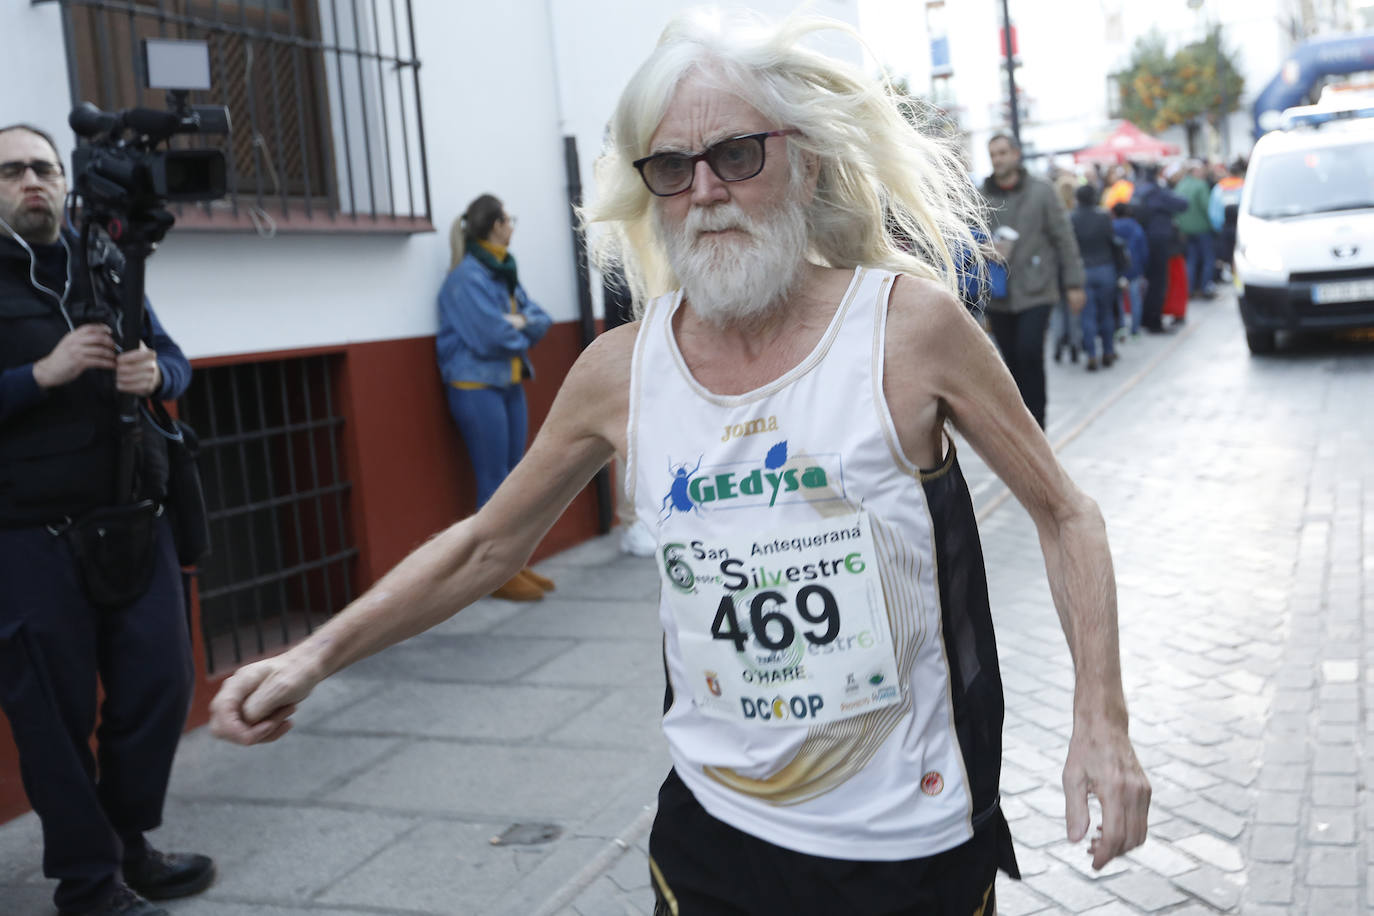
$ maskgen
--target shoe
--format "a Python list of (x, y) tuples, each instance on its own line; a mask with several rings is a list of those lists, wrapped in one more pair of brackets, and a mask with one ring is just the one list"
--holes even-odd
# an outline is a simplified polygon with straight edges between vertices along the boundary
[(555, 590), (555, 583), (551, 580), (537, 573), (527, 566), (518, 574), (524, 577), (545, 592), (550, 592)]
[(122, 883), (103, 903), (92, 909), (59, 911), (59, 916), (170, 916), (168, 911), (155, 905)]
[(1062, 340), (1057, 342), (1053, 353), (1053, 360), (1056, 364), (1062, 362), (1063, 353), (1065, 348), (1065, 345)]
[(1128, 337), (1128, 331), (1125, 327), (1117, 329), (1115, 333), (1115, 340), (1119, 343), (1125, 343)]
[(657, 552), (657, 540), (645, 524), (636, 520), (634, 523), (623, 528), (620, 543), (621, 552), (639, 557), (651, 557)]
[(123, 870), (125, 883), (134, 891), (151, 900), (173, 899), (199, 893), (209, 886), (215, 877), (215, 865), (208, 856), (190, 853), (162, 853), (148, 846), (146, 854), (135, 863), (125, 863)]
[(1095, 372), (1098, 368), (1098, 360), (1094, 357), (1089, 357), (1086, 364), (1086, 370), (1089, 372)]
[(1155, 325), (1142, 325), (1143, 330), (1150, 334), (1160, 335), (1170, 333), (1163, 325)]
[(1114, 353), (1107, 353), (1102, 358), (1102, 368), (1109, 368), (1115, 363), (1117, 358)]
[(522, 573), (518, 573), (507, 582), (491, 593), (492, 597), (513, 601), (534, 601), (541, 600), (544, 596), (544, 590), (527, 578)]
[(1072, 363), (1077, 364), (1079, 360), (1080, 348), (1078, 345), (1072, 344), (1070, 346), (1070, 358)]

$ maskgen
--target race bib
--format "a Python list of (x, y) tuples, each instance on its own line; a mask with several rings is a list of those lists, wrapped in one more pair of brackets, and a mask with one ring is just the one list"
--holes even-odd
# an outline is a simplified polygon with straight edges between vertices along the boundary
[(793, 525), (763, 538), (727, 535), (710, 541), (690, 538), (660, 545), (664, 591), (677, 624), (678, 641), (696, 705), (709, 715), (768, 728), (781, 724), (824, 724), (896, 704), (901, 698), (892, 637), (879, 579), (868, 514), (863, 513)]

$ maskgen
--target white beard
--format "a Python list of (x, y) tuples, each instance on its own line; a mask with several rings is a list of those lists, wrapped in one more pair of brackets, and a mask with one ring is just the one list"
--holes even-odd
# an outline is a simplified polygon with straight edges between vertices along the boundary
[[(716, 327), (753, 323), (781, 305), (799, 280), (808, 245), (805, 209), (796, 196), (791, 196), (760, 220), (751, 220), (734, 201), (690, 210), (681, 227), (666, 226), (661, 209), (655, 214), (658, 233), (665, 246), (667, 257), (694, 311)], [(700, 233), (736, 228), (745, 236), (715, 237)]]

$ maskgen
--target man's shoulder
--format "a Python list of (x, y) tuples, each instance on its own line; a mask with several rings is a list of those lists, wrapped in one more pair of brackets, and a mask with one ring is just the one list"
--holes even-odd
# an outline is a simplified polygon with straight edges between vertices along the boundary
[(1009, 187), (999, 184), (995, 175), (989, 175), (980, 186), (985, 197), (996, 197), (1003, 198), (1015, 196), (1026, 191), (1032, 182), (1037, 180), (1022, 170), (1016, 183)]
[(975, 342), (987, 339), (972, 312), (958, 299), (936, 282), (900, 274), (889, 298), (884, 335), (884, 386), (888, 392), (903, 392), (896, 397), (909, 400), (913, 397), (918, 401), (939, 390), (949, 380), (964, 371), (966, 357)]
[(1020, 178), (1014, 190), (1024, 194), (1032, 195), (1057, 194), (1054, 184), (1047, 178), (1031, 174), (1023, 170), (1020, 174)]
[(912, 335), (919, 340), (929, 340), (929, 332), (952, 320), (962, 320), (968, 317), (966, 308), (959, 299), (935, 281), (906, 274), (897, 274), (888, 303), (887, 330), (888, 336)]
[(623, 375), (627, 381), (641, 323), (638, 319), (611, 329), (600, 334), (584, 349), (578, 360), (579, 363), (584, 362), (599, 373), (604, 373), (616, 376)]
[(1052, 207), (1059, 199), (1059, 193), (1054, 184), (1047, 179), (1035, 176), (1025, 175), (1021, 184), (1021, 190), (1029, 206), (1044, 208)]
[(623, 411), (629, 399), (636, 342), (641, 323), (634, 321), (601, 333), (579, 354), (561, 387), (559, 399), (573, 405), (575, 410), (585, 415), (602, 415), (606, 412)]
[(27, 277), (30, 266), (29, 254), (15, 240), (0, 234), (0, 276), (8, 277), (12, 276), (17, 277), (22, 276), (27, 284)]

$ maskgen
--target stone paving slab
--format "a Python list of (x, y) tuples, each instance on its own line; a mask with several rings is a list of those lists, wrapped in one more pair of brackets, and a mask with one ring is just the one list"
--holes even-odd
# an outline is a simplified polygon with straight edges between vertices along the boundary
[(377, 680), (412, 680), (503, 683), (541, 666), (574, 647), (574, 641), (569, 639), (543, 639), (482, 634), (422, 634), (349, 666), (352, 677)]
[(614, 690), (604, 695), (595, 703), (584, 711), (572, 717), (548, 736), (551, 742), (577, 747), (589, 747), (641, 749), (647, 747), (658, 747), (662, 742), (662, 733), (659, 723), (662, 713), (662, 701), (660, 697), (647, 695), (641, 687)]
[(227, 754), (204, 730), (185, 739), (179, 748), (169, 791), (175, 796), (266, 801), (302, 801), (316, 798), (397, 750), (403, 743), (401, 739), (293, 733), (290, 744), (279, 742), (258, 748), (239, 748)]
[(646, 599), (596, 599), (559, 597), (557, 601), (546, 599), (528, 608), (522, 614), (495, 628), (494, 633), (506, 636), (547, 637), (566, 637), (586, 640), (640, 638), (650, 643), (661, 642), (656, 608), (657, 594), (657, 579), (651, 565), (640, 570), (640, 576), (655, 575), (653, 597)]
[(614, 750), (476, 744), (464, 742), (416, 741), (330, 794), (326, 801), (404, 812), (448, 812), (469, 817), (507, 818), (510, 822), (548, 820), (570, 822), (589, 816), (606, 803), (607, 795), (588, 796), (587, 786), (613, 786), (619, 774), (646, 764), (653, 755)]
[(461, 738), (515, 742), (540, 737), (593, 704), (602, 695), (597, 690), (530, 686), (519, 684), (458, 684), (400, 681), (388, 683), (371, 696), (312, 727), (318, 732), (378, 735), (412, 735), (436, 738)]
[[(310, 805), (182, 802), (174, 801), (167, 806), (166, 825), (155, 836), (160, 844), (173, 849), (198, 848), (215, 857), (218, 868), (216, 882), (202, 895), (205, 900), (253, 901), (284, 906), (303, 906), (416, 826), (409, 818), (366, 811), (345, 811)], [(187, 901), (182, 912), (194, 913), (196, 901)]]
[[(505, 828), (503, 824), (430, 821), (410, 832), (324, 891), (318, 898), (319, 903), (355, 907), (393, 908), (402, 900), (406, 908), (432, 912), (469, 913), (488, 912), (496, 900), (548, 856), (549, 847), (492, 847), (490, 838)], [(581, 858), (594, 855), (595, 841), (571, 838), (559, 844)]]

